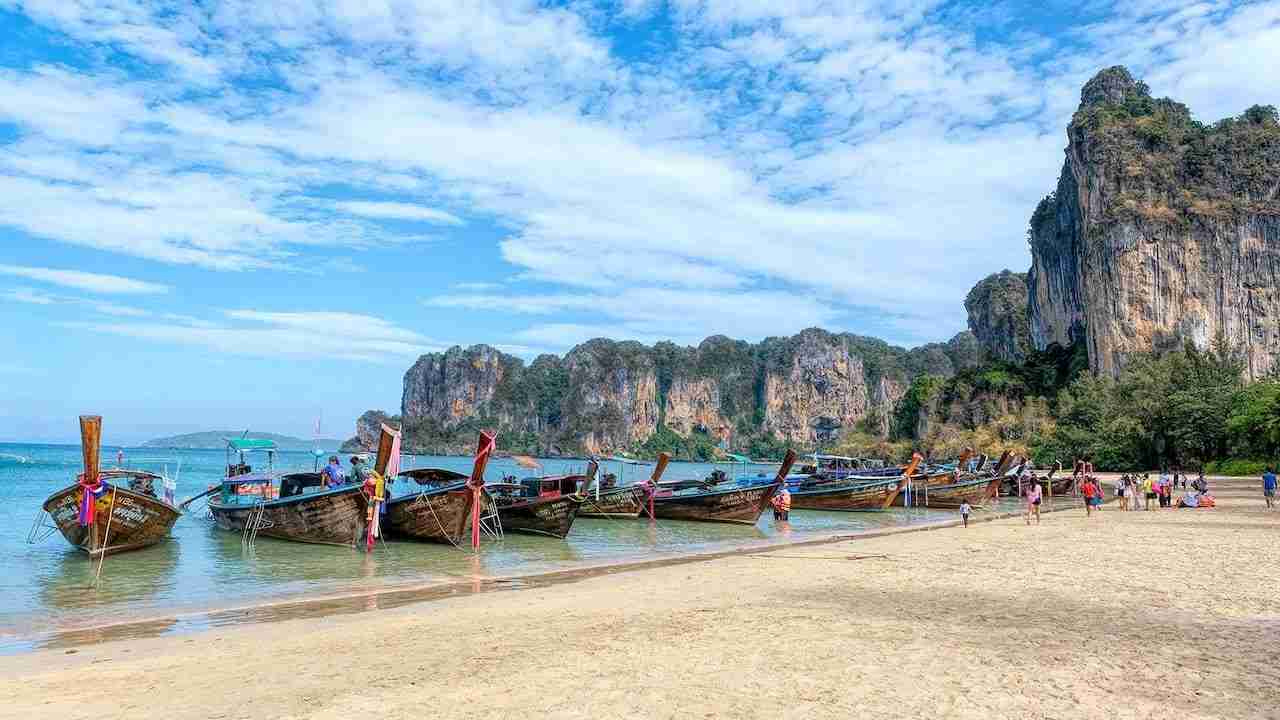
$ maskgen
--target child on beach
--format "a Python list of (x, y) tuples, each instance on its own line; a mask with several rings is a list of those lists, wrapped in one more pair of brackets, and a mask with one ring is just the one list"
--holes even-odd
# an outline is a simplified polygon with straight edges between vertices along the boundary
[(962, 519), (963, 525), (966, 529), (971, 510), (971, 506), (967, 501), (963, 501), (960, 506), (959, 511)]
[(1032, 483), (1027, 491), (1025, 496), (1027, 504), (1026, 513), (1026, 523), (1030, 526), (1032, 516), (1034, 515), (1037, 526), (1040, 522), (1040, 507), (1042, 499), (1042, 491), (1039, 483)]
[(1100, 506), (1101, 502), (1101, 489), (1095, 484), (1094, 480), (1091, 476), (1087, 476), (1081, 489), (1083, 495), (1085, 500), (1086, 515), (1087, 517), (1091, 515), (1093, 508)]

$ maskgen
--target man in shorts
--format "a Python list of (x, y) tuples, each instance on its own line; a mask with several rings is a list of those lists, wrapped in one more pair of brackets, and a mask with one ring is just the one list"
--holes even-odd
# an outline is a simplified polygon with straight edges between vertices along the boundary
[(1275, 505), (1275, 499), (1277, 488), (1277, 476), (1272, 468), (1267, 468), (1262, 477), (1263, 481), (1263, 490), (1265, 503), (1268, 509), (1274, 509)]

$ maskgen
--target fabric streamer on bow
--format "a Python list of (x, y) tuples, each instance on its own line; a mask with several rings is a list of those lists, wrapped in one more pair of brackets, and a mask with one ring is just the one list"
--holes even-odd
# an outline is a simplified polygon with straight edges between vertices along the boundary
[(78, 482), (82, 489), (82, 495), (78, 518), (80, 526), (85, 527), (92, 525), (95, 521), (97, 512), (96, 501), (107, 491), (107, 485), (97, 477), (91, 484), (83, 474), (78, 477)]
[(376, 540), (380, 534), (380, 506), (384, 499), (384, 477), (373, 470), (362, 489), (368, 500), (367, 507), (367, 517), (366, 550), (371, 552), (374, 547)]
[(480, 507), (483, 500), (484, 471), (489, 458), (496, 448), (496, 440), (495, 435), (486, 431), (481, 431), (479, 437), (472, 476), (467, 482), (473, 493), (471, 522), (472, 526), (472, 544), (473, 550), (478, 550), (480, 543)]

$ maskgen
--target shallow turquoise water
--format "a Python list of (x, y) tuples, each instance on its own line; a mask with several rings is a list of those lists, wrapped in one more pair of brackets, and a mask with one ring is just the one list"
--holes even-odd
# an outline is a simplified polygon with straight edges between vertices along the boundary
[[(477, 562), (470, 554), (447, 546), (405, 542), (385, 543), (371, 554), (340, 547), (315, 546), (260, 538), (252, 549), (244, 550), (239, 534), (222, 531), (194, 513), (181, 517), (170, 540), (154, 547), (107, 558), (100, 584), (92, 588), (94, 564), (56, 533), (33, 545), (25, 542), (34, 517), (47, 495), (73, 482), (80, 467), (79, 447), (0, 443), (0, 649), (29, 646), (33, 639), (55, 631), (150, 617), (246, 606), (271, 600), (449, 582), (476, 575), (507, 577), (623, 561), (801, 540), (955, 518), (953, 511), (900, 509), (881, 513), (792, 512), (790, 523), (776, 524), (767, 513), (755, 527), (706, 523), (578, 519), (566, 541), (511, 534), (502, 542), (485, 542)], [(220, 478), (224, 465), (223, 451), (126, 449), (126, 465), (174, 474), (181, 463), (177, 495), (179, 501), (197, 493)], [(469, 457), (419, 457), (405, 458), (404, 468), (431, 466), (469, 472)], [(713, 468), (706, 464), (672, 463), (667, 479), (703, 477)], [(276, 469), (312, 469), (311, 453), (278, 453)], [(495, 480), (503, 474), (528, 475), (507, 458), (491, 461), (487, 477)], [(546, 474), (582, 470), (583, 460), (542, 460)], [(650, 468), (628, 467), (622, 478), (626, 484), (647, 476)], [(115, 447), (103, 451), (103, 467), (115, 464)], [(773, 473), (771, 467), (749, 467), (749, 473)]]

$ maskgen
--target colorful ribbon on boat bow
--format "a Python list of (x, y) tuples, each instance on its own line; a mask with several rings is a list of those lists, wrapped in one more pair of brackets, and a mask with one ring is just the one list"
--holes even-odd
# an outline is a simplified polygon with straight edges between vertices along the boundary
[(385, 498), (384, 493), (385, 482), (383, 476), (373, 470), (362, 486), (362, 491), (367, 498), (366, 551), (372, 551), (380, 534), (380, 508)]
[(496, 448), (496, 436), (488, 431), (481, 431), (479, 435), (477, 450), (473, 467), (473, 472), (467, 483), (473, 492), (471, 521), (472, 527), (472, 544), (473, 550), (478, 550), (480, 543), (480, 507), (483, 500), (484, 472), (489, 458)]
[(89, 526), (95, 522), (97, 511), (96, 501), (106, 492), (107, 486), (100, 478), (96, 478), (92, 483), (88, 482), (85, 475), (81, 474), (78, 478), (78, 483), (82, 490), (82, 494), (78, 519), (81, 526)]

